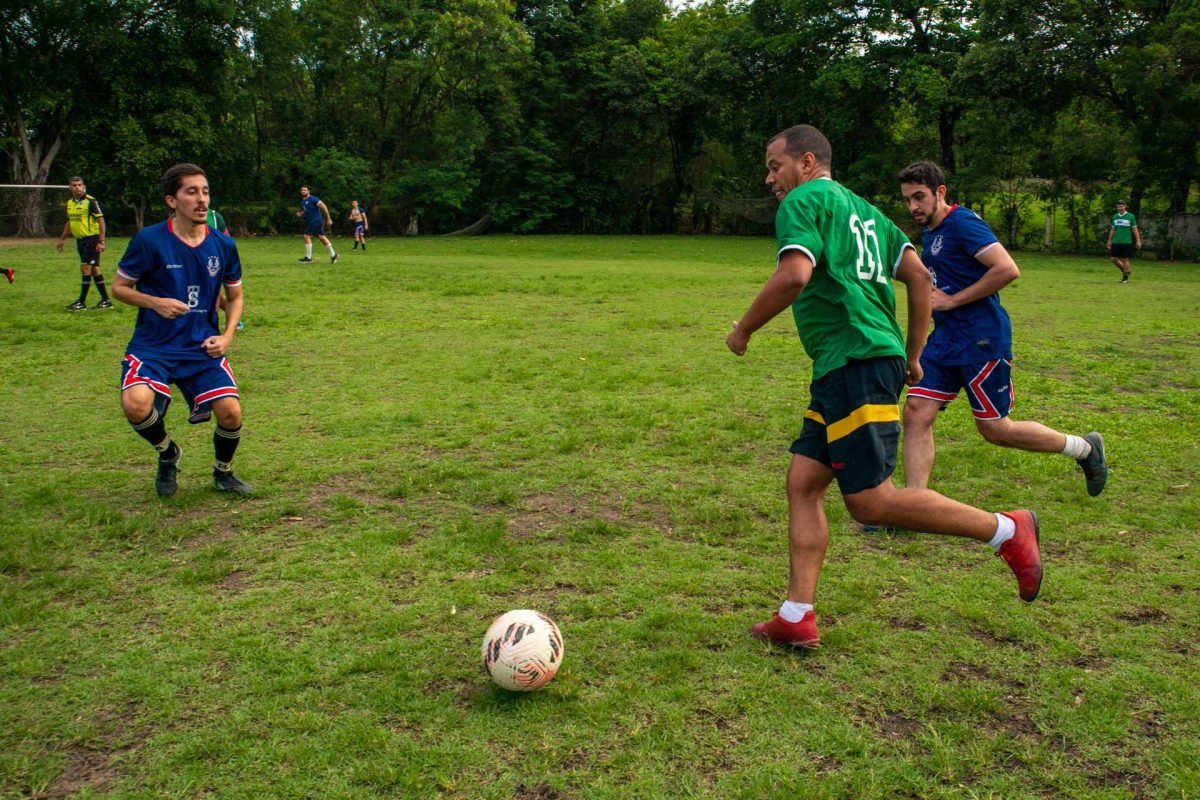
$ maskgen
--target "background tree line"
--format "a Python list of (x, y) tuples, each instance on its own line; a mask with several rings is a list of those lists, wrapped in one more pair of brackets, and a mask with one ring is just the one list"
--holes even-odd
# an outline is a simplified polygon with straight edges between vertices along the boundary
[(354, 196), (371, 211), (373, 232), (402, 233), (414, 219), (423, 233), (449, 232), (489, 215), (494, 230), (521, 232), (762, 232), (769, 228), (773, 205), (762, 185), (764, 138), (800, 120), (820, 126), (835, 145), (835, 176), (858, 192), (896, 206), (895, 171), (919, 157), (944, 165), (959, 200), (985, 208), (1001, 236), (1019, 247), (1021, 214), (1052, 207), (1070, 232), (1071, 250), (1095, 246), (1096, 214), (1124, 194), (1134, 211), (1185, 212), (1198, 175), (1200, 0), (1045, 0), (1035, 6), (1014, 0), (714, 0), (682, 10), (652, 0), (0, 0), (0, 137), (5, 183), (58, 183), (79, 172), (106, 202), (113, 223), (134, 227), (162, 213), (156, 181), (166, 165), (185, 158), (206, 166), (217, 205), (238, 228), (293, 232), (298, 186), (307, 182), (340, 217)]

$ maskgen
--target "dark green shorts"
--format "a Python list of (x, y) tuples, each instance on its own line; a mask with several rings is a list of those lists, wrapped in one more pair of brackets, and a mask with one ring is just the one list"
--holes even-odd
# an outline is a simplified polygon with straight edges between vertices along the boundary
[(832, 469), (843, 496), (879, 486), (891, 476), (896, 467), (900, 428), (899, 399), (905, 376), (905, 359), (897, 357), (882, 357), (874, 359), (854, 361), (821, 377), (810, 385), (811, 400), (800, 435), (791, 445), (790, 452), (814, 459)]

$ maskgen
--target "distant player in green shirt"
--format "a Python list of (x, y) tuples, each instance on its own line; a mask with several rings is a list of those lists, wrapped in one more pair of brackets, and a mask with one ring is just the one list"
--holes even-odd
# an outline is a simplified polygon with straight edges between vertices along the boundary
[(1122, 273), (1121, 283), (1128, 283), (1130, 271), (1130, 257), (1132, 256), (1135, 239), (1137, 249), (1141, 251), (1142, 241), (1134, 214), (1126, 212), (1126, 204), (1124, 200), (1118, 200), (1116, 206), (1117, 212), (1112, 218), (1107, 244), (1112, 262)]
[[(802, 344), (814, 363), (809, 404), (799, 436), (790, 447), (793, 456), (788, 474), (790, 580), (786, 600), (769, 621), (752, 626), (755, 638), (811, 649), (820, 645), (814, 607), (817, 585), (829, 537), (824, 501), (828, 485), (836, 478), (848, 511), (858, 522), (971, 538), (991, 544), (1016, 574), (1020, 597), (1028, 602), (1038, 596), (1042, 575), (1037, 515), (1025, 510), (993, 514), (960, 503), (926, 488), (897, 488), (890, 479), (897, 463), (900, 391), (921, 378), (920, 357), (931, 319), (932, 279), (908, 239), (881, 211), (832, 180), (830, 143), (816, 128), (800, 124), (775, 135), (766, 145), (767, 183), (781, 203), (776, 218), (777, 268), (725, 341), (732, 353), (744, 356), (753, 333), (790, 306)], [(906, 285), (908, 313), (907, 338), (896, 320), (892, 278)]]

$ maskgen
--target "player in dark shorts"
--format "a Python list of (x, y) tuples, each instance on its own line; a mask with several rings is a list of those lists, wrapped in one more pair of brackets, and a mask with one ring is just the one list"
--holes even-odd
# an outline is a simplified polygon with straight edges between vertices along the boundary
[[(790, 306), (801, 341), (814, 364), (810, 403), (798, 438), (793, 443), (788, 479), (790, 575), (786, 599), (769, 620), (752, 626), (754, 637), (775, 643), (810, 648), (820, 646), (814, 606), (817, 586), (830, 534), (823, 504), (829, 484), (837, 480), (847, 509), (858, 522), (971, 538), (990, 544), (1016, 574), (1020, 598), (1029, 602), (1038, 595), (1042, 574), (1037, 516), (1025, 510), (993, 514), (955, 501), (928, 489), (898, 488), (890, 479), (896, 463), (899, 434), (899, 395), (904, 383), (921, 379), (920, 356), (931, 314), (932, 280), (907, 238), (882, 212), (831, 179), (832, 152), (828, 141), (817, 129), (804, 125), (787, 129), (767, 142), (767, 181), (780, 203), (776, 218), (777, 268), (725, 341), (731, 352), (744, 355), (752, 334)], [(896, 320), (892, 279), (905, 283), (908, 306), (907, 338)]]
[(1142, 248), (1142, 242), (1135, 216), (1126, 210), (1126, 204), (1123, 199), (1116, 202), (1117, 213), (1112, 217), (1107, 243), (1112, 263), (1122, 272), (1121, 284), (1128, 283), (1131, 270), (1130, 260), (1134, 252), (1135, 240), (1138, 251)]
[(922, 379), (908, 390), (904, 411), (904, 467), (908, 487), (927, 487), (935, 459), (934, 423), (940, 411), (965, 390), (979, 434), (991, 444), (1033, 452), (1060, 453), (1076, 461), (1084, 474), (1088, 494), (1095, 497), (1104, 489), (1108, 473), (1103, 436), (1095, 430), (1081, 436), (1062, 433), (1036, 421), (1011, 419), (1014, 403), (1012, 333), (1009, 316), (1000, 301), (999, 291), (1020, 276), (1018, 266), (984, 220), (963, 206), (947, 204), (945, 176), (937, 165), (924, 160), (910, 165), (898, 174), (902, 194), (915, 221), (924, 225), (922, 261), (933, 276), (933, 330), (921, 355)]
[[(181, 448), (166, 432), (165, 417), (172, 399), (170, 384), (174, 382), (181, 391), (193, 422), (215, 416), (213, 482), (219, 491), (249, 495), (252, 487), (234, 475), (231, 464), (241, 438), (242, 416), (239, 392), (227, 354), (243, 309), (242, 266), (233, 239), (212, 229), (205, 223), (210, 190), (204, 172), (195, 164), (178, 164), (163, 175), (163, 197), (174, 213), (168, 220), (145, 228), (134, 236), (118, 266), (113, 292), (121, 302), (139, 307), (135, 328), (122, 364), (121, 397), (124, 413), (136, 432), (160, 453), (155, 486), (159, 496), (172, 496), (177, 490)], [(224, 289), (228, 301), (224, 331), (218, 329), (217, 296)]]
[(322, 201), (310, 192), (308, 186), (301, 186), (300, 191), (301, 199), (301, 210), (296, 214), (305, 220), (304, 240), (305, 244), (305, 256), (298, 260), (302, 263), (313, 263), (312, 254), (312, 237), (317, 237), (324, 245), (330, 257), (330, 263), (336, 263), (338, 256), (326, 234), (326, 230), (332, 229), (332, 221), (327, 207)]
[(93, 281), (101, 298), (94, 309), (104, 310), (113, 308), (100, 267), (101, 255), (106, 247), (106, 228), (103, 212), (97, 199), (88, 193), (81, 177), (75, 176), (68, 179), (72, 197), (66, 201), (67, 221), (56, 244), (57, 251), (61, 253), (68, 235), (75, 237), (82, 276), (80, 292), (78, 300), (66, 306), (67, 311), (80, 311), (87, 310), (86, 300), (90, 285)]
[(361, 245), (363, 253), (366, 251), (365, 237), (369, 224), (365, 210), (361, 209), (357, 200), (352, 200), (348, 218), (351, 222), (353, 226), (353, 234), (355, 242), (351, 250), (356, 250)]

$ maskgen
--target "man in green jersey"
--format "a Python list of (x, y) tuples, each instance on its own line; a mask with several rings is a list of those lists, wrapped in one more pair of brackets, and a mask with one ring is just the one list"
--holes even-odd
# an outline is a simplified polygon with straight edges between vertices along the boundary
[(1117, 212), (1112, 218), (1106, 246), (1109, 248), (1111, 262), (1122, 272), (1121, 284), (1128, 283), (1130, 271), (1130, 257), (1132, 256), (1135, 239), (1137, 250), (1142, 250), (1142, 242), (1134, 214), (1126, 212), (1126, 204), (1124, 200), (1118, 200), (1116, 206)]
[[(814, 607), (817, 585), (829, 537), (824, 501), (828, 485), (836, 478), (849, 514), (862, 523), (971, 538), (991, 545), (1016, 574), (1021, 599), (1032, 602), (1040, 588), (1042, 573), (1037, 516), (1025, 510), (992, 514), (957, 502), (926, 488), (899, 488), (892, 483), (899, 440), (899, 396), (904, 384), (921, 380), (920, 356), (931, 319), (932, 279), (906, 236), (881, 212), (831, 179), (830, 143), (816, 128), (800, 124), (778, 134), (766, 144), (767, 182), (781, 203), (776, 218), (777, 268), (725, 341), (734, 354), (743, 356), (753, 333), (790, 306), (801, 341), (813, 364), (810, 404), (799, 436), (789, 448), (793, 454), (788, 474), (790, 576), (786, 600), (769, 621), (752, 626), (755, 638), (811, 649), (820, 645)], [(906, 284), (908, 319), (906, 339), (897, 323), (892, 278)]]
[(76, 301), (66, 306), (67, 311), (82, 311), (87, 309), (86, 300), (91, 281), (95, 284), (101, 299), (95, 308), (99, 310), (112, 309), (113, 305), (107, 293), (105, 281), (100, 270), (100, 257), (106, 246), (106, 229), (102, 211), (96, 198), (88, 193), (81, 177), (69, 177), (69, 187), (72, 197), (66, 201), (67, 221), (56, 244), (57, 252), (62, 252), (66, 238), (70, 235), (75, 238), (79, 255), (82, 277), (80, 295)]

